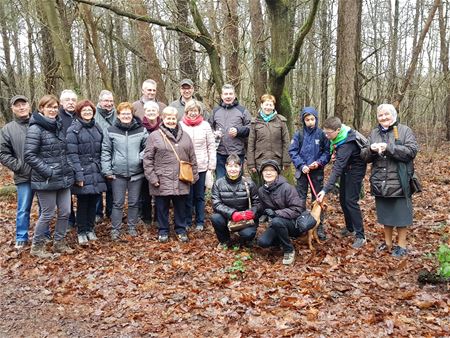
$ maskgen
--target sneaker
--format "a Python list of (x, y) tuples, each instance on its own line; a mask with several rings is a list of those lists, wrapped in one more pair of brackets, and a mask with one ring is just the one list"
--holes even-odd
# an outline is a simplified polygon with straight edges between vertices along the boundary
[(227, 250), (228, 248), (228, 244), (226, 243), (220, 243), (217, 245), (217, 249), (220, 250)]
[(317, 229), (317, 233), (319, 240), (324, 241), (328, 240), (327, 239), (327, 238), (324, 228), (323, 224), (319, 224), (318, 228)]
[(138, 235), (138, 234), (135, 228), (129, 228), (128, 233), (131, 237), (137, 237)]
[(196, 230), (199, 231), (203, 231), (204, 229), (204, 225), (202, 224), (197, 224), (196, 226)]
[(78, 234), (78, 241), (79, 245), (87, 245), (88, 243), (88, 238), (86, 234), (82, 233), (80, 234)]
[(379, 244), (376, 250), (376, 251), (380, 252), (384, 252), (389, 251), (389, 248), (386, 243), (387, 242), (383, 242)]
[(345, 228), (340, 231), (340, 236), (343, 237), (347, 237), (352, 236), (356, 233), (353, 231), (351, 231), (346, 228)]
[(189, 239), (186, 233), (180, 233), (182, 234), (177, 234), (177, 236), (180, 241), (185, 243), (189, 241)]
[(26, 247), (27, 243), (27, 241), (16, 241), (15, 244), (15, 249), (20, 250), (24, 249)]
[(161, 243), (167, 243), (169, 240), (169, 236), (166, 234), (162, 234), (158, 236), (158, 241)]
[(295, 250), (293, 251), (288, 253), (284, 253), (283, 259), (282, 262), (285, 265), (290, 265), (294, 263), (295, 259)]
[(112, 231), (111, 234), (111, 240), (114, 241), (119, 241), (120, 239), (120, 232), (118, 231)]
[(70, 248), (65, 242), (64, 240), (60, 240), (58, 241), (54, 241), (53, 246), (53, 251), (56, 253), (63, 253), (70, 254), (74, 253), (74, 249)]
[(392, 252), (392, 256), (398, 258), (402, 257), (407, 255), (408, 251), (407, 249), (399, 246), (395, 246)]
[(94, 241), (98, 240), (98, 238), (95, 233), (94, 231), (88, 231), (86, 235), (88, 240), (90, 241)]
[(352, 245), (352, 248), (357, 249), (359, 249), (360, 248), (366, 244), (366, 239), (364, 238), (356, 238)]
[(52, 243), (53, 241), (53, 240), (50, 234), (48, 234), (44, 236), (44, 243), (47, 244)]

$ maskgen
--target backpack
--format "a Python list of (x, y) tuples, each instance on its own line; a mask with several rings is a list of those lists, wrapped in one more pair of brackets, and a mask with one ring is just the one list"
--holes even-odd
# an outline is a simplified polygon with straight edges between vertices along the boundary
[(355, 134), (355, 140), (360, 150), (366, 149), (366, 148), (370, 147), (370, 145), (368, 139), (358, 131), (354, 129), (352, 129)]

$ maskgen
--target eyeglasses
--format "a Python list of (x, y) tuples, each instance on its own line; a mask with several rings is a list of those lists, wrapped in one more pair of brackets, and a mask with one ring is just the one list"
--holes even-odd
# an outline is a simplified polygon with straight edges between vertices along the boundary
[(93, 110), (90, 108), (85, 108), (80, 111), (82, 112), (87, 113), (90, 112), (88, 113), (93, 113)]
[(324, 134), (327, 136), (329, 136), (339, 131), (339, 128), (338, 130), (330, 131), (324, 131)]
[(45, 110), (48, 110), (51, 111), (49, 110), (58, 111), (59, 107), (58, 109), (58, 106), (53, 106), (55, 107), (44, 107)]

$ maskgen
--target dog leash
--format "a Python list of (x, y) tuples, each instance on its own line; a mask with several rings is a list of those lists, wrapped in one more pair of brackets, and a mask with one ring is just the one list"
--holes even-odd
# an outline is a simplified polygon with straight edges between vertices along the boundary
[[(318, 197), (311, 179), (309, 173), (306, 173), (309, 183), (309, 184), (314, 195), (317, 202)], [(323, 207), (322, 203), (316, 202), (320, 204), (319, 205), (323, 208)]]

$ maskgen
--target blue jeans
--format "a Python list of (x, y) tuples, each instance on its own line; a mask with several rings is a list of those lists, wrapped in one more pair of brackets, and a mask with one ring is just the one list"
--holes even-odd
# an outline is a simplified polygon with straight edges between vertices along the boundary
[(187, 195), (171, 195), (167, 196), (154, 196), (155, 202), (156, 212), (156, 216), (158, 223), (159, 227), (158, 231), (159, 235), (169, 235), (169, 212), (170, 202), (171, 200), (174, 209), (175, 231), (177, 234), (181, 234), (186, 233), (186, 217), (185, 213), (186, 207), (186, 201)]
[(186, 224), (189, 228), (192, 225), (193, 208), (195, 211), (196, 225), (204, 225), (205, 219), (205, 185), (206, 171), (204, 172), (199, 172), (199, 179), (195, 184), (190, 186), (190, 193), (186, 200)]
[(28, 241), (28, 233), (30, 221), (30, 212), (34, 193), (32, 191), (30, 182), (25, 182), (16, 185), (17, 195), (17, 203), (16, 226), (16, 241)]
[[(226, 171), (225, 167), (226, 159), (227, 159), (229, 155), (225, 155), (219, 154), (217, 152), (216, 172), (216, 180), (226, 175)], [(239, 155), (238, 155), (241, 161), (241, 167), (242, 167), (241, 171), (243, 171), (244, 165), (245, 155), (243, 154)]]

